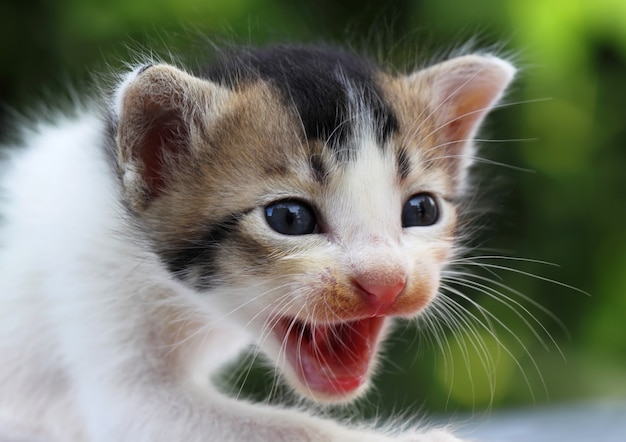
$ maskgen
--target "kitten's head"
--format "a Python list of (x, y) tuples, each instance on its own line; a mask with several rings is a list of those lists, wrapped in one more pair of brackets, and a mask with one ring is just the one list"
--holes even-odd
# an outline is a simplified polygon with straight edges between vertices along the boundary
[(197, 297), (257, 334), (259, 343), (299, 392), (317, 399), (337, 401), (353, 397), (366, 389), (379, 344), (391, 317), (416, 317), (437, 295), (440, 273), (454, 254), (459, 200), (473, 156), (472, 140), (480, 123), (515, 74), (512, 65), (493, 56), (466, 55), (405, 76), (390, 75), (372, 66), (368, 61), (342, 52), (302, 47), (280, 47), (228, 55), (196, 77), (166, 64), (150, 66), (131, 73), (119, 89), (116, 101), (118, 165), (127, 206), (146, 231), (153, 250), (172, 276), (197, 291)]

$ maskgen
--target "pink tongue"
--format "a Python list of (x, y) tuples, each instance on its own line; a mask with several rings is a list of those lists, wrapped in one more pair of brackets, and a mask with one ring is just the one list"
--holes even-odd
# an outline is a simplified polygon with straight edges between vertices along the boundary
[(287, 347), (287, 354), (298, 374), (307, 386), (312, 390), (334, 395), (346, 393), (353, 391), (362, 385), (366, 380), (369, 367), (375, 348), (377, 338), (384, 318), (369, 318), (336, 325), (305, 325), (293, 326), (289, 332)]

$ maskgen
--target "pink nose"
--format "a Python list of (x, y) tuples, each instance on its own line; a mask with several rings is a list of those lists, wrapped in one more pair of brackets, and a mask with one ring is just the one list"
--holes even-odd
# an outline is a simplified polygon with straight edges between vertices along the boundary
[(376, 283), (359, 278), (354, 281), (357, 287), (361, 289), (365, 301), (370, 305), (376, 308), (380, 308), (390, 306), (394, 302), (405, 286), (405, 281), (403, 280), (395, 283), (385, 284)]

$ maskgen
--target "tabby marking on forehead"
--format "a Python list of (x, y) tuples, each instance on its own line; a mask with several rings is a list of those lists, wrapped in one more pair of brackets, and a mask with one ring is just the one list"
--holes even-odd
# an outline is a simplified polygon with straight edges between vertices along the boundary
[(366, 108), (372, 114), (378, 138), (381, 143), (390, 137), (396, 129), (397, 121), (392, 109), (385, 101), (378, 86), (374, 80), (376, 68), (365, 59), (343, 51), (313, 47), (278, 47), (267, 49), (250, 49), (224, 54), (219, 61), (200, 72), (201, 76), (236, 89), (247, 83), (263, 80), (272, 84), (279, 92), (284, 101), (296, 109), (306, 136), (308, 140), (319, 139), (341, 152), (346, 152), (345, 140), (354, 134), (351, 111), (355, 106), (354, 97), (349, 92), (350, 87), (357, 91), (361, 107)]

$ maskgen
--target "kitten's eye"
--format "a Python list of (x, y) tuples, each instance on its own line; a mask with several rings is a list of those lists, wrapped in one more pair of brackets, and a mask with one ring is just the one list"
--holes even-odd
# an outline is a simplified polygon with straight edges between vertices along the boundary
[(402, 227), (423, 226), (429, 226), (435, 224), (439, 218), (439, 209), (436, 201), (434, 197), (427, 193), (418, 193), (420, 194), (413, 195), (406, 203), (402, 211)]
[(317, 232), (317, 221), (313, 209), (307, 204), (301, 201), (295, 200), (282, 200), (271, 204), (265, 208), (265, 217), (270, 227), (277, 232), (286, 235), (303, 235)]

